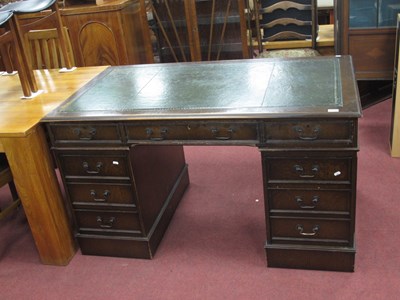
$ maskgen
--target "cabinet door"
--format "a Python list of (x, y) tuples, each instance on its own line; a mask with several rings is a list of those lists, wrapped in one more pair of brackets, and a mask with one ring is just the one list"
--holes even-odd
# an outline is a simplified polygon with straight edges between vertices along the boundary
[(77, 66), (120, 65), (147, 63), (153, 63), (153, 55), (150, 40), (149, 30), (147, 22), (144, 18), (145, 11), (140, 2), (127, 0), (119, 3), (118, 5), (104, 4), (101, 10), (95, 5), (86, 5), (81, 7), (77, 5), (61, 10), (64, 24), (69, 28), (72, 46), (74, 51)]
[(352, 55), (355, 71), (356, 78), (359, 80), (391, 80), (393, 75), (393, 66), (395, 34), (395, 23), (393, 19), (400, 10), (400, 5), (398, 1), (386, 0), (343, 0), (340, 13), (336, 15), (341, 37), (338, 50), (338, 54)]

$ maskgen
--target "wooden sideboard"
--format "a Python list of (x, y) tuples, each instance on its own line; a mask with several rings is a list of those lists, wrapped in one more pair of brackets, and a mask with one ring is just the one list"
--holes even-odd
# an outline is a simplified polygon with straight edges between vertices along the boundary
[[(71, 42), (77, 66), (126, 65), (130, 64), (153, 63), (153, 54), (150, 37), (145, 8), (140, 0), (124, 0), (106, 1), (102, 4), (98, 5), (92, 1), (86, 1), (70, 0), (65, 3), (65, 7), (59, 7), (64, 25), (68, 28)], [(39, 14), (32, 14), (23, 16), (23, 22), (30, 22), (39, 16), (43, 16), (47, 12), (43, 12)]]

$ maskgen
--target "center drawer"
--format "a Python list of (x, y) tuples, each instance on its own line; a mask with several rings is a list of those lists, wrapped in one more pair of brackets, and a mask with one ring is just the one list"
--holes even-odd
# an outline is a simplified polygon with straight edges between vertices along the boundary
[(204, 141), (225, 142), (230, 141), (241, 142), (248, 144), (249, 142), (258, 143), (258, 123), (255, 121), (232, 122), (226, 121), (193, 122), (189, 121), (179, 121), (163, 123), (164, 122), (152, 122), (130, 123), (125, 125), (128, 143), (133, 143), (139, 141), (159, 142), (166, 141), (184, 141), (188, 142), (192, 141), (194, 143)]

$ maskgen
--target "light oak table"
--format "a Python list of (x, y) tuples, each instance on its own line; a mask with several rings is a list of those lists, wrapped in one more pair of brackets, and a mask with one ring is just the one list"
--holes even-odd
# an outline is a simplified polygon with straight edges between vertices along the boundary
[(39, 87), (43, 92), (31, 100), (21, 100), (22, 92), (19, 82), (18, 76), (0, 76), (0, 151), (5, 152), (9, 161), (17, 189), (27, 217), (42, 263), (54, 265), (66, 265), (75, 254), (76, 248), (64, 207), (60, 188), (57, 180), (51, 155), (48, 147), (44, 130), (39, 123), (43, 117), (107, 67), (101, 67), (79, 68), (73, 72), (67, 73), (60, 73), (56, 70), (48, 70), (34, 71)]

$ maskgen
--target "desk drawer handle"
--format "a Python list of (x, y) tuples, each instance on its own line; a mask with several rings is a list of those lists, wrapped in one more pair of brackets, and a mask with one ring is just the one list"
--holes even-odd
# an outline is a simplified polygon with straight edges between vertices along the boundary
[(227, 129), (227, 135), (225, 136), (220, 135), (220, 130), (216, 128), (212, 128), (211, 130), (213, 135), (215, 139), (220, 140), (228, 140), (232, 139), (232, 138), (234, 131), (232, 128)]
[(107, 220), (102, 220), (104, 219), (100, 216), (97, 216), (97, 222), (101, 228), (105, 229), (109, 229), (112, 228), (114, 223), (116, 219), (115, 217), (111, 217)]
[(96, 170), (89, 170), (89, 163), (85, 161), (82, 165), (87, 174), (99, 174), (101, 171), (102, 166), (103, 168), (103, 163), (101, 162), (97, 162), (96, 165)]
[(147, 138), (151, 140), (152, 141), (161, 141), (165, 139), (168, 132), (168, 129), (164, 128), (163, 127), (160, 131), (160, 135), (159, 137), (155, 136), (153, 136), (154, 132), (153, 129), (149, 128), (146, 129)]
[(111, 193), (109, 190), (105, 190), (103, 194), (103, 197), (105, 198), (97, 198), (97, 194), (95, 190), (90, 190), (90, 195), (93, 197), (93, 201), (98, 202), (106, 202)]
[(311, 130), (311, 135), (309, 136), (306, 135), (304, 127), (300, 126), (297, 126), (293, 127), (294, 131), (298, 134), (298, 138), (302, 140), (306, 140), (310, 141), (318, 139), (320, 134), (320, 128), (319, 126), (315, 126), (314, 129)]
[(299, 206), (300, 208), (305, 209), (314, 209), (317, 205), (319, 201), (319, 197), (317, 196), (313, 196), (312, 200), (312, 204), (314, 205), (305, 205), (304, 202), (303, 198), (300, 196), (296, 196), (295, 198), (296, 202)]
[(311, 170), (312, 174), (306, 174), (304, 169), (303, 167), (299, 165), (295, 165), (293, 168), (295, 172), (300, 176), (298, 177), (305, 178), (315, 178), (317, 174), (319, 171), (319, 166), (317, 165), (313, 165)]
[(317, 235), (318, 232), (320, 228), (319, 225), (314, 225), (313, 229), (312, 227), (312, 232), (304, 232), (304, 228), (303, 225), (297, 224), (296, 227), (297, 230), (299, 231), (300, 235), (307, 236), (313, 236)]
[(91, 140), (95, 137), (96, 133), (96, 128), (83, 129), (81, 128), (75, 128), (74, 131), (75, 135), (77, 135), (80, 140)]

